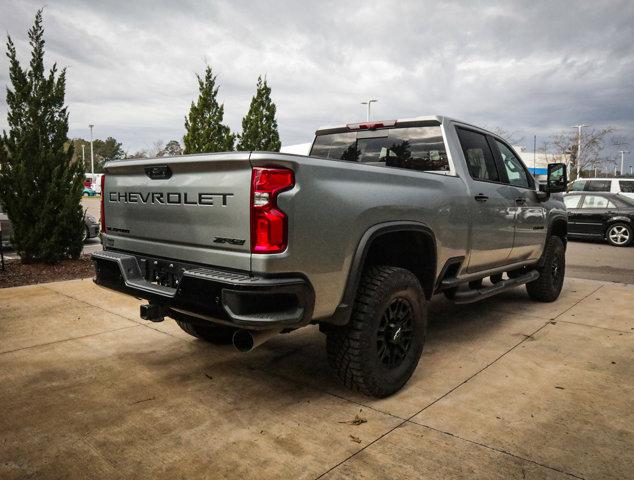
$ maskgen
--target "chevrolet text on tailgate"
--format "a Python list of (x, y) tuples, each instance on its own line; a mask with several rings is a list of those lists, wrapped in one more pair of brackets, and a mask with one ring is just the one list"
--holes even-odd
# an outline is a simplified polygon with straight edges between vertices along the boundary
[(428, 305), (433, 294), (442, 293), (456, 303), (471, 303), (523, 284), (531, 298), (548, 303), (558, 298), (564, 280), (567, 219), (561, 196), (567, 178), (564, 164), (549, 164), (547, 183), (538, 185), (511, 146), (492, 132), (446, 117), (436, 116), (402, 120), (344, 125), (318, 130), (309, 156), (262, 152), (236, 152), (108, 162), (102, 180), (102, 251), (93, 254), (97, 284), (147, 300), (141, 307), (141, 317), (155, 322), (171, 316), (188, 334), (214, 343), (233, 343), (238, 350), (248, 351), (277, 334), (315, 323), (326, 336), (328, 361), (345, 384), (370, 396), (385, 397), (397, 391), (408, 381), (420, 359), (426, 335)]

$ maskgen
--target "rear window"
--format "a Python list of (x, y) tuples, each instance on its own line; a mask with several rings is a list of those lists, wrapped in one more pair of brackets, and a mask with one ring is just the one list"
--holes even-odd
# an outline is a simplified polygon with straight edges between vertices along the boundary
[(626, 193), (634, 193), (634, 180), (630, 181), (625, 180), (620, 180), (619, 183), (620, 191)]
[(318, 135), (315, 139), (310, 155), (329, 159), (356, 162), (367, 164), (424, 171), (449, 171), (449, 164), (440, 126), (422, 126), (418, 127), (402, 127), (369, 131), (347, 132)]

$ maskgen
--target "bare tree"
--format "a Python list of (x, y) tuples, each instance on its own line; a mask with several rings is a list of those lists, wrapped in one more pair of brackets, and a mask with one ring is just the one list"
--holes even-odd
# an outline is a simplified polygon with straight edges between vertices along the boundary
[(524, 138), (520, 136), (518, 131), (510, 131), (498, 126), (493, 128), (492, 132), (498, 136), (502, 138), (512, 145), (517, 145), (521, 143)]
[(148, 149), (148, 154), (150, 158), (153, 157), (160, 157), (164, 155), (164, 143), (162, 140), (158, 140), (154, 142), (153, 142), (152, 146)]
[(590, 128), (582, 132), (581, 141), (581, 149), (577, 152), (579, 143), (578, 133), (571, 131), (561, 132), (552, 136), (552, 143), (559, 154), (570, 154), (571, 163), (570, 161), (569, 176), (571, 180), (577, 177), (577, 171), (581, 171), (582, 177), (584, 171), (596, 170), (603, 167), (609, 160), (605, 155), (604, 150), (609, 137), (614, 131), (614, 127), (606, 127), (604, 128)]
[(126, 158), (132, 159), (137, 158), (148, 158), (148, 151), (144, 149), (142, 149), (130, 154), (126, 154)]

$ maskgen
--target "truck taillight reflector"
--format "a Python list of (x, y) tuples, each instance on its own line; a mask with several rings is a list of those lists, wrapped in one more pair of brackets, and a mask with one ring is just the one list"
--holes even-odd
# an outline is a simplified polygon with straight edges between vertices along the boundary
[(105, 174), (101, 176), (101, 195), (100, 210), (100, 214), (101, 232), (106, 233), (105, 210), (104, 206), (105, 190), (105, 180), (106, 176)]
[(288, 241), (288, 234), (287, 215), (277, 207), (277, 194), (294, 186), (294, 180), (293, 171), (281, 168), (270, 168), (254, 167), (252, 173), (251, 225), (251, 252), (256, 253), (279, 253), (286, 249)]

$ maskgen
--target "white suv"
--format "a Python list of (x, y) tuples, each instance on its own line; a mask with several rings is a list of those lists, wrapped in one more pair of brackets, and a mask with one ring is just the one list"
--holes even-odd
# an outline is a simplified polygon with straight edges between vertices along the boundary
[(617, 193), (634, 199), (634, 178), (588, 178), (574, 181), (569, 191), (583, 191), (596, 192)]

